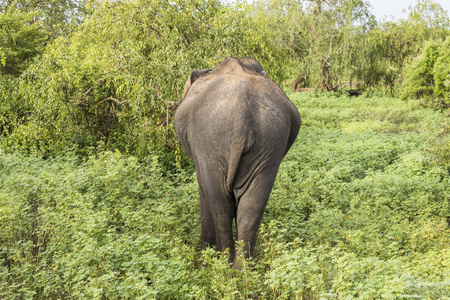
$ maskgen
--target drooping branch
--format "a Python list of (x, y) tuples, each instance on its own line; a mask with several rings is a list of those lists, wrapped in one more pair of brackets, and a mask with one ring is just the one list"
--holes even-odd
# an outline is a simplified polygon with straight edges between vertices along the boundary
[(118, 99), (111, 97), (109, 97), (103, 100), (98, 103), (95, 109), (95, 116), (99, 117), (98, 116), (98, 111), (101, 105), (106, 102), (109, 101), (113, 102), (121, 106), (126, 110), (125, 102), (126, 103), (130, 102), (127, 100), (119, 101)]

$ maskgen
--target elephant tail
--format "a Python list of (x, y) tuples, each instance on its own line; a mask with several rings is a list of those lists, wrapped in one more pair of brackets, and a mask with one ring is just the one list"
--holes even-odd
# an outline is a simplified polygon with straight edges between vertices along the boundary
[[(228, 169), (227, 178), (226, 182), (228, 191), (233, 194), (235, 183), (242, 157), (251, 150), (256, 140), (254, 132), (252, 130), (248, 130), (246, 126), (240, 126), (241, 130), (236, 133), (232, 144), (230, 150), (230, 159), (228, 163)], [(241, 138), (244, 136), (246, 138)]]
[(233, 192), (234, 184), (236, 177), (239, 165), (240, 159), (243, 153), (243, 147), (239, 149), (241, 150), (234, 151), (232, 150), (231, 152), (228, 171), (227, 178), (227, 188), (230, 193), (232, 193)]
[(230, 160), (228, 166), (229, 166), (228, 171), (226, 183), (227, 183), (227, 188), (230, 193), (232, 193), (234, 188), (234, 185), (240, 162), (241, 158), (244, 153), (245, 147), (244, 145), (240, 145), (236, 147), (233, 145), (231, 148)]

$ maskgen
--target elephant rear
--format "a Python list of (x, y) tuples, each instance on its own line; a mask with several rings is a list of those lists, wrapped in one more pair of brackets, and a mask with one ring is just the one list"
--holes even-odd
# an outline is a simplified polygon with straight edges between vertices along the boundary
[(244, 240), (246, 254), (250, 256), (256, 241), (256, 234), (274, 182), (281, 161), (295, 140), (300, 127), (300, 114), (278, 85), (262, 73), (262, 68), (257, 61), (251, 59), (245, 60), (231, 59), (220, 63), (213, 72), (208, 69), (199, 70), (202, 76), (192, 75), (186, 84), (185, 96), (175, 115), (175, 129), (180, 142), (194, 162), (200, 191), (202, 222), (202, 241), (209, 244), (217, 245), (220, 250), (230, 249), (234, 256), (234, 244), (232, 222), (236, 218), (237, 230), (237, 240)]

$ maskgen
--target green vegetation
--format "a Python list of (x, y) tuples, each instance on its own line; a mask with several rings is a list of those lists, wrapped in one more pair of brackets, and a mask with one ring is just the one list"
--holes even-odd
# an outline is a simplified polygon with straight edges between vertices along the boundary
[(174, 171), (179, 166), (186, 166), (188, 162), (175, 137), (172, 118), (186, 80), (192, 69), (213, 67), (220, 61), (231, 56), (250, 56), (259, 60), (272, 79), (286, 87), (300, 74), (303, 87), (320, 87), (325, 90), (342, 90), (358, 87), (363, 91), (407, 98), (423, 98), (424, 102), (440, 109), (447, 107), (449, 99), (448, 68), (450, 23), (448, 14), (432, 0), (420, 1), (410, 8), (410, 15), (405, 21), (376, 21), (367, 3), (361, 0), (287, 1), (261, 0), (249, 5), (241, 3), (225, 4), (218, 0), (165, 1), (161, 0), (117, 1), (90, 1), (54, 0), (35, 2), (27, 0), (0, 2), (0, 144), (2, 149), (52, 158), (62, 151), (73, 150), (83, 158), (97, 151), (118, 151), (141, 158), (155, 153), (166, 170)]
[(31, 58), (43, 51), (44, 47), (45, 34), (41, 28), (36, 23), (29, 25), (27, 23), (31, 22), (36, 15), (32, 13), (26, 13), (22, 14), (17, 12), (14, 7), (10, 7), (5, 13), (0, 14), (0, 75), (9, 74), (18, 75), (25, 69)]
[[(450, 61), (449, 14), (432, 0), (421, 0), (409, 9), (409, 18), (393, 21), (375, 20), (367, 3), (359, 0), (260, 0), (251, 5), (240, 2), (229, 4), (216, 0), (138, 0), (134, 1), (0, 0), (0, 299), (188, 299), (450, 299)], [(227, 254), (201, 248), (198, 189), (193, 168), (177, 141), (173, 129), (173, 115), (181, 96), (184, 84), (192, 69), (211, 67), (229, 56), (252, 56), (260, 61), (271, 78), (286, 88), (300, 73), (303, 87), (313, 87), (313, 94), (288, 94), (300, 111), (303, 123), (298, 139), (282, 164), (259, 233), (255, 259), (243, 262), (243, 272), (230, 270)], [(349, 98), (344, 90), (357, 87), (363, 92), (363, 97)]]
[[(286, 73), (270, 55), (275, 55), (277, 59), (284, 56), (282, 49), (270, 43), (270, 35), (260, 29), (240, 7), (225, 7), (215, 0), (199, 1), (174, 1), (171, 5), (164, 1), (126, 1), (118, 3), (101, 2), (71, 35), (59, 37), (47, 46), (43, 55), (37, 60), (17, 79), (3, 78), (8, 91), (14, 90), (16, 95), (0, 94), (0, 115), (3, 121), (3, 146), (7, 149), (17, 149), (50, 157), (67, 148), (76, 148), (80, 155), (87, 155), (91, 149), (101, 145), (103, 149), (113, 150), (117, 149), (141, 157), (156, 152), (168, 168), (173, 163), (175, 154), (180, 152), (180, 148), (175, 142), (172, 118), (176, 105), (180, 100), (185, 81), (190, 71), (201, 66), (214, 66), (226, 56), (257, 56), (274, 79), (280, 81), (285, 79)], [(20, 107), (19, 111), (9, 110), (12, 103)]]
[(429, 103), (439, 107), (446, 107), (450, 106), (450, 75), (449, 71), (450, 67), (450, 36), (443, 42), (434, 41), (426, 43), (421, 54), (408, 66), (402, 96), (404, 99), (413, 98), (425, 98)]
[(289, 94), (303, 116), (303, 126), (297, 141), (283, 162), (261, 226), (255, 260), (245, 262), (242, 273), (229, 269), (227, 254), (219, 254), (213, 249), (200, 250), (199, 198), (194, 172), (180, 170), (166, 177), (156, 156), (149, 156), (143, 162), (119, 152), (105, 152), (91, 156), (85, 162), (69, 152), (47, 160), (16, 154), (0, 153), (0, 242), (1, 246), (0, 295), (2, 299), (30, 298), (39, 299), (79, 298), (106, 299), (132, 298), (139, 299), (248, 299), (349, 299), (353, 298), (370, 299), (413, 297), (424, 299), (446, 299), (450, 297), (450, 168), (439, 155), (441, 130), (448, 119), (441, 113), (421, 106), (418, 100), (404, 101), (385, 97), (355, 98), (318, 92), (314, 94)]

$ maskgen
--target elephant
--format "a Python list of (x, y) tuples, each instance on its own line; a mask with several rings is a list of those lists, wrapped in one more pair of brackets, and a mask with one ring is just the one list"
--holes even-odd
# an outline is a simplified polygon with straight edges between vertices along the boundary
[(202, 247), (208, 244), (222, 251), (229, 249), (232, 268), (240, 269), (239, 251), (235, 251), (235, 240), (233, 234), (233, 223), (235, 221), (237, 240), (243, 243), (242, 249), (245, 259), (252, 256), (256, 241), (256, 237), (281, 161), (294, 142), (300, 129), (301, 121), (299, 112), (280, 87), (268, 77), (258, 61), (252, 58), (236, 58), (232, 57), (219, 63), (214, 70), (208, 69), (193, 70), (186, 83), (182, 100), (174, 115), (174, 125), (178, 140), (194, 163), (200, 194), (201, 233)]

